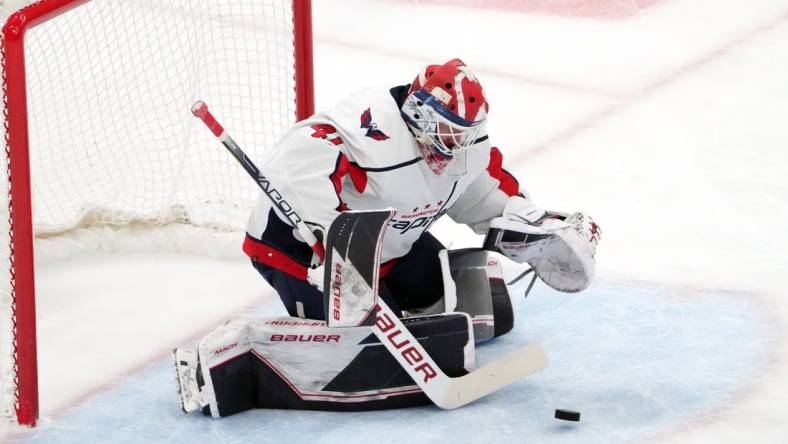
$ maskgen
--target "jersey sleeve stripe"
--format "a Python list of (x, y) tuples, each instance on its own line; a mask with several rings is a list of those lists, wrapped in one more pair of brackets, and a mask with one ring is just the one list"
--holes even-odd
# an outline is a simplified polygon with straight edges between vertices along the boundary
[(340, 152), (336, 162), (336, 165), (333, 173), (329, 177), (334, 187), (339, 203), (339, 204), (336, 208), (337, 211), (343, 211), (347, 209), (346, 203), (342, 200), (341, 195), (343, 187), (342, 181), (344, 176), (348, 174), (350, 165), (345, 154)]
[(355, 188), (359, 193), (363, 193), (365, 190), (368, 182), (367, 173), (366, 171), (360, 168), (352, 162), (350, 162), (348, 168), (349, 173), (353, 184)]
[(519, 184), (516, 178), (502, 167), (502, 155), (499, 149), (493, 146), (490, 151), (490, 160), (487, 169), (489, 175), (493, 178), (499, 181), (499, 189), (509, 196), (517, 195), (519, 191)]
[(355, 162), (351, 162), (351, 166), (352, 165), (359, 169), (369, 172), (385, 172), (390, 171), (408, 166), (416, 163), (422, 160), (421, 156), (408, 161), (400, 163), (395, 165), (384, 167), (367, 167), (361, 166)]
[(243, 244), (243, 250), (253, 261), (261, 263), (282, 271), (295, 278), (306, 281), (307, 277), (307, 267), (297, 262), (282, 252), (272, 247), (253, 238), (247, 234)]

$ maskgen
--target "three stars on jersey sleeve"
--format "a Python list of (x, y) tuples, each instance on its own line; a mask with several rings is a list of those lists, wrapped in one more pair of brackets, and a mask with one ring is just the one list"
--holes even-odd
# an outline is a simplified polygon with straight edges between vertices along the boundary
[[(432, 206), (432, 204), (428, 203), (422, 208), (425, 210), (429, 210)], [(440, 207), (443, 203), (442, 199), (435, 204), (436, 207)], [(420, 207), (417, 207), (412, 210), (413, 214), (414, 213), (418, 212)]]

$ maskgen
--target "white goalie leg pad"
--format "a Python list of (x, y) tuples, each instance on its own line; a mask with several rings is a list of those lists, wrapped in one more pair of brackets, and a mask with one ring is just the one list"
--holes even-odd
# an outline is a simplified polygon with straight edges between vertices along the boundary
[(200, 410), (208, 402), (202, 397), (201, 390), (198, 380), (198, 352), (190, 350), (177, 348), (173, 352), (173, 361), (176, 373), (176, 381), (181, 403), (181, 408), (185, 414)]
[(460, 312), (467, 313), (471, 318), (476, 344), (494, 338), (494, 320), (490, 286), (487, 271), (487, 252), (483, 250), (473, 249), (455, 251), (441, 250), (439, 254), (443, 276), (446, 307), (446, 312)]
[[(384, 374), (369, 374), (360, 363), (369, 361), (373, 348), (382, 346), (379, 342), (369, 340), (374, 337), (373, 326), (334, 328), (322, 321), (285, 317), (281, 318), (243, 318), (226, 323), (204, 338), (198, 347), (205, 383), (201, 395), (210, 408), (213, 418), (227, 415), (227, 407), (219, 404), (227, 392), (221, 392), (222, 381), (213, 381), (212, 370), (238, 359), (246, 359), (250, 352), (253, 359), (269, 368), (304, 402), (341, 403), (356, 403), (380, 400), (421, 392), (415, 383), (390, 385), (391, 381), (385, 372), (402, 372), (399, 365), (382, 370), (378, 362), (373, 370)], [(433, 352), (440, 362), (453, 362), (453, 371), (463, 370), (470, 371), (475, 368), (475, 350), (470, 322), (467, 316), (450, 315), (407, 320), (408, 329), (415, 328), (420, 340), (429, 342), (434, 334), (438, 341), (450, 340), (452, 345)], [(385, 337), (401, 346), (399, 351), (412, 361), (418, 357), (416, 351), (410, 351), (399, 335), (390, 334)], [(348, 391), (348, 373), (359, 372), (379, 385), (350, 381), (361, 385)], [(449, 329), (432, 330), (440, 325)], [(345, 386), (342, 390), (334, 386)]]
[(220, 363), (225, 362), (249, 352), (253, 338), (253, 333), (250, 323), (243, 319), (239, 319), (227, 322), (202, 339), (198, 348), (199, 358), (202, 368), (202, 375), (205, 383), (201, 391), (202, 398), (210, 408), (211, 417), (216, 418), (220, 417), (210, 369)]
[[(461, 312), (469, 315), (473, 326), (475, 343), (483, 342), (510, 330), (513, 315), (510, 301), (503, 278), (503, 271), (499, 262), (491, 258), (486, 250), (471, 248), (458, 250), (441, 250), (439, 254), (444, 290), (444, 296), (435, 303), (412, 314), (424, 316), (442, 313)], [(496, 289), (500, 292), (497, 307), (493, 295), (493, 280), (498, 280), (500, 284)], [(505, 318), (500, 328), (496, 328), (496, 320), (498, 316)]]

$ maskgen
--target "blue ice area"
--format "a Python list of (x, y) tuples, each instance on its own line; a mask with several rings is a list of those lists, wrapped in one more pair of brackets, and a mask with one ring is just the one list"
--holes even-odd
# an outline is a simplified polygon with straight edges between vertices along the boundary
[[(752, 300), (739, 294), (636, 283), (602, 283), (578, 295), (560, 294), (538, 284), (526, 301), (522, 296), (522, 284), (511, 290), (516, 312), (515, 330), (477, 349), (480, 364), (530, 341), (541, 341), (551, 361), (547, 370), (455, 411), (443, 411), (433, 406), (385, 411), (355, 413), (255, 410), (218, 420), (198, 415), (184, 415), (178, 408), (172, 368), (166, 359), (129, 378), (126, 382), (86, 402), (62, 416), (45, 421), (44, 425), (20, 438), (18, 442), (73, 443), (110, 442), (114, 444), (146, 442), (295, 443), (453, 443), (604, 443), (642, 440), (712, 413), (746, 391), (767, 365), (769, 345), (766, 317)], [(561, 422), (552, 417), (555, 407), (582, 411), (580, 423)]]

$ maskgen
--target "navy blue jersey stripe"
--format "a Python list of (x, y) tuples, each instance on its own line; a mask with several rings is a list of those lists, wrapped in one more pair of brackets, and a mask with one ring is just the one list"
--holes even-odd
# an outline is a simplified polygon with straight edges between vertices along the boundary
[(485, 135), (481, 137), (473, 141), (473, 142), (471, 145), (477, 144), (485, 141), (489, 139), (488, 135)]
[(375, 168), (373, 167), (367, 167), (361, 166), (355, 162), (349, 162), (354, 166), (365, 171), (372, 172), (384, 172), (389, 171), (408, 166), (414, 164), (418, 162), (423, 159), (421, 157), (417, 157), (408, 161), (398, 164), (392, 166)]
[(437, 214), (441, 214), (441, 212), (448, 204), (455, 193), (458, 182), (459, 181), (455, 181), (453, 185), (452, 189), (448, 197), (443, 204)]

